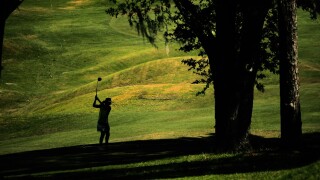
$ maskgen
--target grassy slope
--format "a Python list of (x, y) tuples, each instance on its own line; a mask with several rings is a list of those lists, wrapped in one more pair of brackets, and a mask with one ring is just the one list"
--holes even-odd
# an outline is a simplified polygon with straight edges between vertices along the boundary
[[(98, 95), (102, 98), (109, 96), (113, 98), (114, 103), (110, 118), (112, 129), (111, 142), (117, 142), (146, 139), (173, 138), (191, 136), (205, 136), (213, 131), (213, 124), (212, 89), (206, 96), (198, 97), (193, 95), (203, 87), (189, 84), (195, 77), (180, 63), (181, 59), (192, 55), (186, 55), (176, 51), (173, 44), (168, 57), (161, 41), (157, 50), (145, 42), (129, 27), (125, 18), (116, 19), (106, 16), (104, 12), (105, 6), (99, 1), (77, 1), (57, 0), (51, 3), (47, 1), (27, 1), (22, 4), (20, 11), (16, 11), (7, 21), (4, 52), (4, 62), (5, 70), (1, 79), (0, 94), (1, 101), (0, 106), (0, 154), (67, 146), (96, 143), (98, 135), (95, 129), (97, 111), (91, 107), (95, 91), (96, 81), (98, 76), (103, 78)], [(303, 127), (304, 132), (320, 132), (318, 119), (320, 110), (318, 104), (319, 90), (320, 66), (318, 61), (320, 44), (314, 39), (320, 39), (320, 33), (319, 22), (310, 22), (306, 13), (299, 13), (299, 49), (302, 85), (301, 98), (302, 105)], [(252, 127), (253, 133), (267, 137), (279, 137), (279, 111), (278, 86), (272, 82), (277, 81), (277, 77), (270, 75), (266, 93), (256, 93)]]
[[(190, 85), (194, 77), (180, 62), (185, 54), (175, 51), (174, 44), (169, 55), (165, 54), (165, 49), (161, 44), (157, 50), (145, 42), (128, 26), (125, 18), (117, 19), (112, 19), (104, 14), (105, 7), (100, 3), (70, 8), (72, 4), (59, 1), (51, 6), (47, 3), (26, 3), (8, 20), (6, 37), (5, 41), (6, 45), (4, 56), (6, 69), (2, 82), (2, 91), (3, 97), (7, 96), (7, 100), (3, 102), (4, 117), (1, 121), (3, 125), (1, 130), (3, 142), (10, 143), (20, 137), (36, 140), (33, 144), (40, 144), (34, 135), (53, 136), (50, 140), (54, 140), (55, 135), (61, 136), (61, 132), (66, 132), (67, 138), (72, 142), (72, 137), (68, 137), (68, 131), (90, 132), (91, 141), (78, 141), (78, 143), (95, 143), (95, 126), (97, 115), (97, 111), (91, 107), (95, 89), (97, 76), (101, 76), (103, 80), (99, 86), (99, 97), (111, 96), (114, 100), (111, 124), (115, 132), (112, 140), (138, 139), (145, 135), (151, 137), (155, 130), (160, 131), (169, 128), (159, 123), (159, 127), (149, 128), (148, 133), (143, 130), (136, 131), (132, 134), (126, 134), (126, 128), (137, 129), (142, 125), (152, 121), (154, 116), (159, 110), (163, 111), (159, 117), (159, 122), (169, 121), (168, 118), (176, 121), (181, 121), (179, 116), (172, 117), (176, 110), (184, 112), (190, 109), (208, 107), (213, 98), (202, 97), (207, 103), (198, 102), (198, 100), (194, 95), (202, 86)], [(26, 32), (18, 33), (20, 24), (27, 20), (37, 20)], [(206, 111), (211, 112), (205, 116), (208, 122), (214, 110), (198, 109), (199, 112)], [(174, 126), (180, 126), (174, 122), (170, 127), (170, 132), (175, 132)], [(26, 47), (31, 47), (25, 52), (20, 52)], [(66, 145), (58, 141), (56, 146)], [(181, 122), (191, 128), (191, 124)], [(27, 144), (31, 141), (21, 140)], [(198, 126), (203, 127), (208, 125), (201, 124)], [(195, 116), (194, 121), (200, 118)], [(19, 60), (20, 66), (16, 65)], [(183, 133), (178, 133), (180, 137)], [(21, 148), (25, 147), (22, 143)], [(36, 148), (42, 147), (32, 146)]]

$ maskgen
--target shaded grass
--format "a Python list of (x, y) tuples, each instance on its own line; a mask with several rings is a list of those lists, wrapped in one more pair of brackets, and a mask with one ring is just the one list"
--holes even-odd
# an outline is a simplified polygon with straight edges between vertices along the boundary
[(214, 145), (214, 137), (149, 140), (113, 143), (106, 147), (95, 145), (75, 146), (71, 147), (29, 152), (0, 156), (1, 162), (7, 161), (7, 159), (13, 160), (12, 163), (0, 164), (2, 170), (0, 175), (7, 177), (59, 179), (63, 178), (92, 179), (113, 178), (137, 179), (174, 178), (203, 178), (207, 179), (214, 178), (230, 178), (235, 179), (240, 177), (245, 178), (281, 179), (290, 178), (319, 178), (319, 174), (312, 174), (319, 170), (319, 155), (315, 152), (319, 152), (319, 134), (304, 134), (304, 144), (301, 148), (294, 151), (281, 151), (276, 145), (280, 140), (272, 138), (263, 138), (255, 136), (250, 137), (253, 144), (251, 151), (224, 154), (218, 153)]

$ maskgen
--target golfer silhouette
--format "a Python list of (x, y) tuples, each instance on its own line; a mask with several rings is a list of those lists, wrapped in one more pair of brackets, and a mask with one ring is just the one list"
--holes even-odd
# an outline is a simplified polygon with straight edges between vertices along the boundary
[[(97, 124), (97, 131), (100, 131), (101, 133), (99, 141), (99, 144), (103, 144), (103, 140), (105, 136), (105, 142), (107, 145), (109, 140), (110, 134), (110, 128), (108, 120), (108, 116), (111, 110), (111, 98), (107, 98), (103, 101), (101, 102), (98, 97), (97, 94), (93, 103), (93, 107), (98, 108), (100, 109), (99, 114), (99, 116)], [(97, 105), (97, 100), (100, 103), (98, 104)]]

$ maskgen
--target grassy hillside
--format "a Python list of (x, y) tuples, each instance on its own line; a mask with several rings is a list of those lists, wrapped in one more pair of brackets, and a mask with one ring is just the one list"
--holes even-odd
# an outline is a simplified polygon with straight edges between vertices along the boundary
[[(113, 108), (111, 116), (113, 129), (113, 140), (138, 139), (145, 135), (150, 137), (154, 129), (160, 131), (169, 127), (163, 127), (162, 120), (168, 121), (167, 116), (176, 121), (180, 121), (179, 116), (171, 117), (177, 111), (187, 111), (194, 108), (211, 107), (212, 97), (201, 97), (208, 102), (204, 104), (193, 95), (203, 87), (189, 84), (196, 78), (179, 62), (187, 56), (193, 56), (176, 51), (177, 47), (170, 44), (170, 53), (167, 54), (163, 42), (159, 39), (157, 50), (138, 36), (136, 32), (128, 26), (126, 18), (115, 19), (108, 16), (104, 13), (107, 4), (96, 1), (65, 1), (51, 2), (26, 2), (7, 20), (4, 50), (4, 63), (5, 69), (1, 83), (2, 112), (1, 121), (1, 138), (5, 144), (17, 140), (21, 142), (20, 138), (27, 138), (35, 141), (42, 134), (41, 140), (49, 136), (59, 135), (63, 132), (75, 131), (91, 133), (87, 140), (80, 140), (76, 142), (70, 137), (71, 144), (96, 143), (96, 128), (97, 110), (92, 108), (92, 102), (94, 97), (97, 77), (102, 77), (103, 81), (99, 85), (99, 95), (101, 99), (109, 96), (113, 98)], [(160, 113), (159, 127), (150, 128), (147, 132), (141, 130), (126, 134), (126, 128), (136, 129), (146, 123), (152, 121), (153, 114), (159, 111), (163, 111), (167, 113)], [(44, 147), (49, 144), (35, 143), (40, 146), (30, 146), (35, 149)], [(206, 115), (209, 122), (214, 110), (207, 110), (211, 112)], [(184, 134), (174, 135), (162, 132), (166, 136), (176, 137)], [(56, 146), (65, 146), (62, 142), (57, 142)], [(172, 126), (170, 132), (178, 133)], [(17, 147), (17, 151), (23, 150), (25, 145), (21, 145), (22, 150)], [(121, 130), (116, 130), (118, 125)], [(57, 138), (49, 138), (53, 140)]]
[[(178, 45), (172, 44), (168, 55), (161, 37), (157, 40), (158, 48), (154, 48), (140, 37), (129, 26), (125, 16), (115, 19), (106, 15), (104, 11), (109, 4), (101, 0), (57, 0), (51, 1), (25, 0), (19, 9), (10, 16), (6, 24), (3, 57), (4, 70), (0, 82), (0, 154), (6, 154), (41, 149), (93, 144), (97, 143), (99, 135), (96, 131), (97, 110), (92, 108), (95, 92), (97, 76), (103, 79), (99, 84), (99, 98), (113, 97), (112, 111), (110, 115), (111, 135), (110, 142), (116, 143), (141, 140), (189, 137), (205, 137), (214, 132), (214, 123), (213, 90), (209, 89), (205, 96), (195, 96), (196, 92), (202, 89), (202, 85), (192, 85), (191, 83), (196, 77), (181, 62), (182, 58), (195, 57), (193, 53), (187, 54), (177, 51)], [(299, 49), (301, 84), (301, 95), (303, 126), (303, 133), (320, 132), (320, 108), (319, 103), (320, 91), (320, 50), (320, 21), (310, 21), (307, 13), (299, 11)], [(265, 137), (279, 137), (280, 122), (278, 77), (270, 74), (266, 80), (266, 93), (256, 92), (251, 130), (253, 134)], [(150, 162), (164, 164), (169, 162), (184, 161), (187, 157)], [(192, 157), (195, 161), (203, 161), (203, 155)], [(279, 171), (287, 176), (291, 176), (289, 171)], [(251, 175), (250, 177), (264, 177), (265, 174)], [(319, 164), (311, 165), (312, 169), (319, 169)], [(212, 159), (221, 157), (207, 155)], [(300, 168), (295, 174), (305, 170)]]

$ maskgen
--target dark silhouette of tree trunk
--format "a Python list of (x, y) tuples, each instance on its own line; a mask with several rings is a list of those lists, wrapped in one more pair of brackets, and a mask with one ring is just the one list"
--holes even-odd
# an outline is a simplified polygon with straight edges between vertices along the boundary
[(0, 45), (0, 77), (1, 79), (2, 69), (3, 69), (2, 64), (2, 58), (3, 44), (4, 34), (5, 22), (4, 18), (3, 20), (1, 16), (0, 23), (0, 42), (1, 40)]
[[(260, 44), (262, 36), (262, 32), (264, 21), (271, 4), (269, 1), (261, 1), (257, 2), (251, 1), (247, 1), (240, 3), (240, 11), (234, 1), (222, 0), (217, 2), (217, 44), (216, 57), (212, 67), (213, 69), (215, 96), (215, 103), (216, 135), (219, 146), (229, 149), (233, 149), (238, 147), (245, 143), (250, 129), (253, 106), (253, 102), (254, 86), (257, 73), (256, 63), (259, 59)], [(239, 41), (237, 39), (236, 17), (239, 10), (242, 14), (243, 20), (240, 35), (240, 46), (238, 45)], [(240, 50), (239, 54), (236, 53)]]
[(2, 59), (3, 41), (4, 36), (5, 24), (6, 20), (9, 16), (23, 1), (24, 0), (1, 0), (0, 3), (0, 79), (1, 77), (1, 73), (3, 68), (2, 65)]
[(236, 24), (235, 26), (236, 18), (236, 4), (231, 1), (233, 0), (217, 0), (216, 21), (216, 37), (217, 43), (215, 56), (211, 62), (211, 57), (209, 57), (212, 69), (214, 85), (215, 105), (215, 131), (217, 140), (220, 147), (231, 148), (235, 137), (235, 128), (239, 107), (239, 87), (237, 87), (235, 78), (237, 77), (236, 64), (236, 48), (235, 44), (236, 40)]
[[(220, 148), (224, 150), (237, 148), (245, 141), (248, 134), (251, 122), (253, 103), (254, 86), (257, 72), (257, 68), (254, 62), (259, 60), (260, 43), (262, 36), (262, 32), (264, 21), (271, 4), (269, 0), (257, 3), (250, 1), (240, 4), (241, 9), (237, 9), (238, 5), (232, 0), (221, 0), (217, 1), (216, 18), (216, 40), (212, 35), (210, 29), (206, 31), (205, 26), (199, 22), (200, 17), (194, 4), (187, 0), (175, 0), (174, 2), (182, 15), (183, 15), (193, 32), (198, 37), (200, 42), (208, 57), (210, 68), (212, 72), (215, 96), (215, 132), (217, 141)], [(242, 13), (243, 21), (241, 32), (239, 36), (237, 24), (237, 18), (239, 11)], [(237, 38), (241, 37), (240, 43)]]
[(300, 108), (299, 89), (298, 64), (298, 58), (297, 35), (297, 23), (296, 4), (296, 0), (282, 0), (278, 2), (279, 8), (279, 25), (280, 47), (280, 86), (281, 118), (281, 138), (285, 146), (293, 146), (298, 144), (300, 140), (302, 133), (302, 125)]
[(271, 7), (271, 1), (267, 0), (257, 1), (243, 1), (240, 5), (240, 10), (242, 14), (243, 19), (241, 32), (240, 47), (240, 63), (236, 65), (239, 72), (237, 77), (239, 84), (236, 86), (240, 87), (240, 99), (238, 121), (236, 125), (236, 138), (238, 138), (238, 143), (242, 143), (246, 142), (246, 138), (248, 134), (251, 123), (252, 114), (253, 108), (253, 103), (254, 87), (258, 69), (258, 65), (261, 60), (260, 53), (262, 34), (264, 24), (268, 11)]

